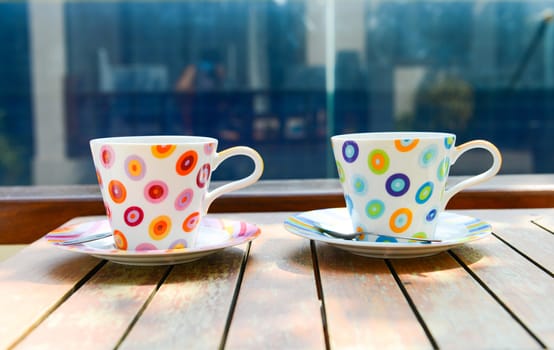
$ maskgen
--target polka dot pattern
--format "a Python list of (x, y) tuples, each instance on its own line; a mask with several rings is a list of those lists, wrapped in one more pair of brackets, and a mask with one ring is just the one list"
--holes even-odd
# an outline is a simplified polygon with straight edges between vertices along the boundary
[(407, 175), (400, 173), (391, 175), (386, 182), (386, 187), (387, 193), (393, 196), (398, 197), (403, 195), (409, 190), (410, 186), (410, 180)]
[(125, 236), (122, 232), (118, 230), (114, 230), (114, 231), (113, 235), (115, 244), (118, 249), (126, 250), (128, 248), (128, 244), (127, 240)]
[(127, 192), (126, 188), (123, 184), (123, 183), (117, 180), (113, 180), (109, 182), (108, 187), (109, 194), (111, 198), (115, 203), (119, 204), (124, 202), (127, 196)]
[(352, 141), (346, 141), (343, 145), (342, 150), (342, 154), (345, 161), (349, 163), (355, 162), (358, 156), (359, 152), (359, 148), (356, 142)]
[(216, 144), (214, 143), (207, 143), (204, 147), (204, 152), (206, 155), (210, 155), (214, 153), (216, 148)]
[(146, 170), (146, 166), (144, 160), (140, 157), (136, 155), (133, 155), (128, 157), (125, 161), (125, 170), (130, 179), (135, 180), (140, 180), (145, 177)]
[[(398, 235), (404, 237), (428, 237), (436, 225), (442, 208), (443, 195), (450, 166), (450, 151), (454, 149), (455, 137), (449, 134), (438, 137), (419, 137), (406, 133), (404, 137), (367, 141), (363, 137), (350, 139), (340, 137), (333, 141), (333, 148), (338, 176), (344, 191), (345, 203), (355, 228), (365, 227), (370, 232), (380, 233), (384, 236), (367, 235), (359, 239), (383, 242), (395, 242), (395, 238), (385, 237)], [(404, 244), (407, 240), (398, 240)]]
[(211, 169), (210, 164), (204, 164), (200, 169), (197, 175), (196, 182), (198, 187), (200, 188), (204, 188), (209, 182), (211, 173)]
[(132, 206), (125, 210), (124, 216), (124, 220), (127, 225), (132, 227), (138, 225), (143, 221), (144, 217), (144, 210), (137, 206)]
[(390, 162), (389, 156), (385, 151), (380, 149), (376, 149), (369, 154), (368, 161), (369, 168), (373, 173), (378, 174), (384, 174), (388, 170)]
[(437, 158), (438, 152), (438, 148), (437, 146), (433, 144), (425, 149), (421, 154), (419, 160), (419, 162), (420, 166), (425, 168), (431, 166)]
[(363, 176), (359, 175), (358, 175), (354, 177), (353, 184), (353, 190), (355, 194), (360, 195), (364, 195), (367, 191), (368, 185), (367, 181)]
[(450, 161), (448, 157), (444, 159), (440, 162), (440, 163), (437, 170), (437, 179), (441, 182), (445, 181), (448, 175), (450, 165)]
[(200, 219), (200, 215), (198, 212), (194, 212), (185, 219), (182, 225), (183, 231), (187, 232), (191, 232), (196, 228), (199, 223)]
[(175, 209), (181, 211), (187, 209), (190, 204), (191, 204), (194, 197), (194, 190), (190, 188), (187, 188), (178, 195), (175, 201)]
[(201, 210), (207, 192), (212, 171), (212, 163), (217, 155), (215, 142), (210, 141), (191, 145), (165, 144), (123, 147), (117, 144), (99, 145), (93, 151), (96, 174), (102, 191), (105, 195), (104, 204), (114, 235), (116, 247), (122, 250), (145, 250), (185, 249), (194, 245), (194, 233), (198, 228), (202, 217)]
[(154, 157), (159, 158), (166, 158), (170, 156), (175, 150), (176, 149), (176, 145), (156, 145), (151, 147), (151, 151)]
[(149, 233), (150, 237), (154, 240), (162, 240), (168, 235), (171, 230), (172, 223), (170, 217), (165, 215), (162, 215), (152, 220), (149, 226)]
[(425, 183), (417, 190), (415, 197), (415, 201), (419, 204), (423, 204), (427, 202), (431, 197), (433, 192), (434, 185), (433, 182), (429, 181)]
[(166, 183), (160, 180), (150, 181), (145, 187), (144, 190), (144, 196), (147, 201), (151, 203), (159, 203), (165, 200), (168, 195), (168, 187)]
[(368, 202), (366, 209), (367, 216), (372, 219), (376, 219), (382, 216), (385, 210), (385, 205), (383, 201), (376, 199)]
[(187, 175), (193, 171), (196, 165), (198, 160), (198, 156), (197, 152), (191, 150), (191, 151), (186, 152), (180, 156), (176, 164), (176, 169), (178, 174), (182, 176), (186, 176)]
[(101, 164), (106, 168), (111, 168), (113, 165), (115, 161), (115, 152), (114, 152), (112, 147), (107, 145), (101, 147), (100, 152), (100, 164)]
[(419, 139), (404, 139), (400, 140), (395, 140), (394, 143), (397, 150), (401, 152), (408, 152), (412, 150), (418, 145), (419, 141)]
[(389, 222), (390, 227), (393, 232), (397, 233), (401, 233), (407, 230), (410, 225), (412, 221), (413, 215), (410, 209), (406, 208), (402, 208), (395, 211), (391, 216)]

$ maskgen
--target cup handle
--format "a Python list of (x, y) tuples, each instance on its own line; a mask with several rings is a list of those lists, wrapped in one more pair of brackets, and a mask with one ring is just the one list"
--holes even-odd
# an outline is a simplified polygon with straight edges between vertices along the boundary
[(246, 177), (223, 185), (211, 191), (207, 192), (203, 204), (203, 208), (204, 214), (206, 214), (210, 205), (215, 199), (223, 194), (249, 186), (258, 180), (261, 176), (263, 172), (264, 166), (263, 160), (257, 151), (249, 147), (241, 146), (235, 146), (237, 147), (232, 147), (217, 153), (215, 156), (215, 160), (213, 166), (213, 171), (215, 171), (220, 164), (227, 159), (234, 156), (243, 155), (251, 158), (254, 163), (254, 169), (252, 173)]
[(443, 199), (443, 207), (445, 207), (448, 202), (454, 195), (462, 190), (487, 180), (496, 175), (500, 169), (502, 162), (502, 158), (500, 153), (496, 146), (487, 141), (481, 140), (473, 140), (458, 146), (454, 149), (452, 154), (451, 165), (453, 165), (460, 156), (466, 152), (473, 149), (479, 148), (487, 150), (493, 156), (493, 163), (490, 168), (482, 173), (469, 178), (457, 184), (446, 190)]

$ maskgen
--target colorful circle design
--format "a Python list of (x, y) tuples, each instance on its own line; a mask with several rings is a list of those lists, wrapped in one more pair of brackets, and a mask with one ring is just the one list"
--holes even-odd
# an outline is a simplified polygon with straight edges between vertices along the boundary
[(96, 171), (96, 175), (99, 186), (102, 187), (103, 185), (103, 181), (102, 177), (100, 173), (97, 169), (95, 169)]
[(380, 149), (376, 149), (369, 153), (368, 160), (368, 166), (372, 172), (379, 175), (385, 173), (388, 169), (390, 164), (390, 160), (388, 154), (384, 150)]
[(378, 236), (378, 239), (377, 237), (376, 242), (385, 243), (396, 243), (399, 241), (393, 237), (387, 236)]
[(162, 240), (170, 233), (172, 224), (171, 225), (171, 220), (168, 216), (162, 215), (152, 220), (149, 226), (149, 233), (150, 237), (154, 240)]
[(348, 209), (349, 215), (352, 215), (354, 207), (353, 201), (349, 195), (345, 194), (344, 196), (347, 209)]
[(420, 166), (426, 168), (430, 166), (435, 160), (437, 158), (438, 152), (437, 146), (433, 144), (428, 147), (422, 152), (420, 156), (419, 161)]
[(210, 155), (214, 152), (216, 147), (215, 143), (209, 143), (204, 145), (204, 152), (206, 155)]
[(144, 160), (140, 157), (136, 155), (130, 155), (125, 161), (125, 171), (129, 178), (133, 180), (141, 180), (145, 176), (146, 170), (146, 166)]
[(392, 231), (396, 233), (401, 233), (405, 231), (411, 226), (413, 214), (408, 208), (400, 208), (393, 213), (390, 218), (389, 222), (389, 226)]
[(170, 156), (175, 150), (176, 149), (176, 145), (156, 145), (151, 147), (151, 151), (154, 157), (159, 158), (166, 158)]
[(437, 217), (438, 211), (436, 208), (432, 208), (427, 214), (426, 217), (426, 221), (430, 222), (434, 220)]
[(158, 203), (162, 201), (167, 197), (168, 193), (168, 187), (165, 182), (158, 180), (149, 182), (144, 189), (144, 196), (149, 202), (154, 203)]
[(198, 159), (198, 155), (196, 151), (191, 150), (182, 154), (179, 158), (176, 164), (176, 170), (179, 175), (183, 176), (187, 175), (193, 171), (197, 163)]
[(196, 182), (199, 188), (204, 188), (209, 181), (210, 180), (211, 168), (209, 163), (205, 163), (200, 169), (197, 175)]
[(385, 205), (383, 201), (376, 199), (368, 202), (366, 206), (366, 213), (368, 217), (372, 219), (376, 219), (382, 216), (385, 210)]
[(425, 183), (417, 190), (415, 197), (416, 202), (419, 204), (423, 204), (427, 202), (432, 195), (434, 186), (433, 182), (429, 181)]
[(418, 144), (420, 140), (418, 139), (406, 139), (402, 140), (395, 140), (394, 143), (397, 150), (401, 152), (408, 152), (414, 149)]
[(175, 201), (175, 209), (180, 211), (184, 210), (190, 205), (192, 201), (194, 196), (194, 192), (192, 189), (188, 188), (181, 192), (177, 197)]
[(200, 214), (199, 212), (195, 212), (191, 214), (183, 221), (182, 228), (185, 232), (191, 232), (196, 228), (200, 221)]
[(100, 148), (100, 161), (102, 165), (106, 168), (111, 168), (115, 161), (115, 153), (112, 147), (108, 145), (105, 145)]
[(127, 208), (124, 213), (124, 219), (125, 223), (129, 226), (136, 226), (140, 224), (143, 220), (144, 218), (144, 213), (143, 211), (140, 207), (136, 206), (132, 206), (128, 208)]
[(392, 196), (397, 197), (404, 195), (408, 191), (410, 187), (410, 182), (409, 177), (401, 173), (397, 173), (392, 175), (387, 179), (386, 184), (386, 189), (388, 193)]
[(344, 170), (340, 162), (337, 161), (336, 164), (337, 170), (339, 177), (339, 179), (340, 183), (344, 183), (345, 179), (345, 175)]
[(353, 178), (352, 183), (353, 189), (355, 194), (361, 195), (365, 194), (367, 192), (368, 186), (367, 181), (363, 176), (359, 175), (355, 175)]
[(345, 161), (349, 163), (353, 163), (357, 158), (359, 154), (359, 148), (356, 142), (352, 141), (345, 141), (342, 147), (342, 154)]
[(184, 239), (178, 239), (170, 244), (169, 249), (183, 249), (187, 248), (187, 241)]
[(108, 218), (110, 221), (112, 217), (112, 213), (110, 207), (107, 205), (105, 205), (105, 209), (107, 218)]
[(426, 233), (424, 232), (418, 232), (414, 234), (411, 236), (414, 238), (426, 239), (428, 237)]
[(125, 236), (122, 232), (118, 230), (114, 230), (114, 231), (113, 235), (115, 244), (117, 248), (123, 250), (127, 250), (128, 248), (128, 244), (127, 240)]
[(448, 174), (450, 165), (450, 159), (447, 157), (441, 161), (437, 170), (437, 177), (440, 182), (441, 180), (441, 182), (445, 180)]
[(444, 145), (446, 149), (451, 149), (455, 142), (455, 137), (446, 137), (444, 140)]
[(125, 201), (127, 194), (127, 192), (125, 186), (119, 181), (117, 180), (113, 180), (109, 182), (108, 187), (108, 191), (111, 198), (114, 202), (119, 204)]
[(153, 251), (158, 250), (156, 246), (154, 244), (150, 243), (141, 243), (134, 249), (137, 251)]

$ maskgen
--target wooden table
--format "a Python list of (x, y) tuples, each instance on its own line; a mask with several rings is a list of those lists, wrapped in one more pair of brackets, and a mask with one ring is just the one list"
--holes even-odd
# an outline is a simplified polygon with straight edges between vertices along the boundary
[(192, 263), (161, 267), (125, 266), (54, 248), (41, 239), (0, 265), (0, 348), (105, 349), (117, 348), (130, 349), (267, 349), (435, 348), (454, 349), (529, 349), (554, 347), (554, 209), (531, 209), (527, 210), (484, 210), (459, 212), (481, 218), (492, 224), (494, 235), (431, 257), (402, 260), (375, 259), (357, 256), (331, 246), (292, 235), (283, 228), (282, 221), (289, 213), (218, 214), (223, 217), (248, 221), (260, 225), (263, 233), (250, 244), (226, 249)]

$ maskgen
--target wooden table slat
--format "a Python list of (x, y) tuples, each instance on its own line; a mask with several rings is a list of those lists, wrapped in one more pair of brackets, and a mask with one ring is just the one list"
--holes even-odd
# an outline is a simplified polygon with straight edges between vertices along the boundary
[(166, 272), (169, 267), (148, 267), (126, 266), (108, 262), (105, 266), (58, 308), (54, 314), (44, 320), (31, 335), (25, 338), (18, 346), (23, 349), (32, 349), (36, 348), (47, 349), (59, 349), (59, 344), (64, 344), (64, 348), (71, 349), (108, 349), (115, 348), (143, 306), (147, 301)]
[(318, 301), (309, 241), (296, 237), (285, 231), (284, 226), (280, 223), (271, 225), (263, 225), (260, 237), (253, 241), (242, 284), (226, 344), (226, 349), (258, 349), (262, 348), (289, 349), (325, 349), (325, 341), (320, 308), (322, 304)]
[(324, 244), (317, 244), (317, 251), (322, 288), (325, 302), (325, 309), (331, 348), (342, 349), (427, 349), (432, 348), (432, 344), (429, 340), (394, 278), (391, 274), (384, 260), (360, 257)]
[(440, 348), (451, 349), (486, 349), (495, 348), (500, 343), (505, 344), (503, 348), (521, 349), (537, 347), (535, 340), (480, 286), (449, 254), (445, 252), (438, 255), (426, 258), (402, 260), (395, 260), (391, 262), (419, 312), (425, 321), (432, 335)]
[(227, 315), (232, 306), (232, 300), (244, 257), (246, 245), (241, 245), (207, 257), (195, 262), (175, 266), (165, 282), (158, 291), (138, 321), (122, 344), (121, 349), (215, 349), (220, 346), (226, 325)]
[(220, 214), (216, 216), (259, 224), (262, 234), (251, 244), (248, 258), (244, 256), (247, 245), (229, 248), (195, 262), (169, 267), (140, 267), (103, 263), (99, 259), (58, 249), (40, 240), (0, 264), (0, 348), (9, 348), (15, 343), (20, 348), (124, 348), (217, 348), (223, 343), (226, 349), (247, 349), (404, 348), (476, 348), (529, 349), (554, 346), (554, 285), (551, 271), (553, 234), (534, 224), (532, 219), (546, 228), (551, 227), (552, 209), (459, 211), (464, 215), (475, 216), (491, 223), (496, 234), (431, 257), (412, 259), (374, 259), (357, 256), (319, 242), (313, 243), (284, 230), (283, 221), (290, 213), (274, 213)]
[(49, 245), (43, 240), (39, 240), (21, 251), (21, 252), (0, 264), (0, 348), (5, 349), (20, 339), (33, 327), (57, 307), (60, 302), (64, 300), (85, 276), (99, 264), (100, 260), (87, 256), (60, 250)]
[(534, 218), (533, 219), (534, 223), (538, 225), (549, 232), (549, 233), (554, 234), (554, 211), (546, 213), (543, 213)]
[(485, 221), (489, 222), (493, 228), (493, 232), (499, 237), (534, 261), (552, 274), (554, 271), (554, 241), (552, 234), (539, 226), (531, 223), (533, 221), (542, 222), (548, 226), (549, 214), (554, 215), (554, 210), (541, 210), (541, 214), (536, 214), (533, 210), (529, 211), (513, 210), (513, 217), (507, 222), (505, 215), (498, 211), (487, 210), (485, 211), (474, 212), (481, 217), (485, 217)]
[[(455, 249), (455, 253), (486, 285), (543, 343), (549, 347), (554, 347), (554, 329), (553, 325), (554, 305), (554, 285), (552, 277), (544, 271), (506, 245), (496, 239), (483, 240)], [(520, 227), (523, 234), (532, 224), (527, 221), (527, 226)], [(501, 227), (498, 223), (490, 220), (494, 227)], [(510, 229), (517, 229), (517, 224), (515, 223)], [(483, 217), (489, 219), (484, 213)]]

